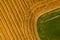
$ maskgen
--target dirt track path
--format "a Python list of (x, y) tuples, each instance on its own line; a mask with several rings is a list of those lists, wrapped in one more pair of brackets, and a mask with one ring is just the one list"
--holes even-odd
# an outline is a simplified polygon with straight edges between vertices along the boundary
[(0, 0), (0, 40), (40, 40), (39, 36), (38, 35), (36, 22), (37, 22), (38, 17), (45, 13), (55, 9), (60, 8), (60, 1), (58, 0), (47, 0), (49, 1), (43, 0), (44, 1), (40, 0), (41, 1), (37, 0)]

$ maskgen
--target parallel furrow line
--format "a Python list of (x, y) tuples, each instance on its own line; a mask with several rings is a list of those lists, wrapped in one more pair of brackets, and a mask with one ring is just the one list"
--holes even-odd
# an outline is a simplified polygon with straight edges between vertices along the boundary
[[(16, 19), (15, 16), (14, 18)], [(13, 14), (13, 16), (14, 16), (14, 15)], [(19, 31), (20, 31), (20, 30), (19, 29)]]

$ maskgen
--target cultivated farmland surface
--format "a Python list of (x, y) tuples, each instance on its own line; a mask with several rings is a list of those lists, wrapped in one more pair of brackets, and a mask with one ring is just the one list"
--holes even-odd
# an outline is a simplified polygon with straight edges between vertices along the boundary
[[(39, 17), (40, 16), (47, 12), (54, 10), (58, 8), (60, 8), (60, 0), (0, 0), (0, 40), (42, 40), (40, 39), (37, 29), (38, 31), (37, 26), (37, 21)], [(48, 38), (47, 40), (49, 40)], [(54, 38), (53, 40), (55, 40)]]

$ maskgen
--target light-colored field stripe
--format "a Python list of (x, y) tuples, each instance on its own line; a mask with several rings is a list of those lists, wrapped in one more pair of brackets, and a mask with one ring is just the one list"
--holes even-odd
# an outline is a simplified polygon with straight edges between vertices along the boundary
[[(12, 26), (14, 26), (13, 28), (14, 28), (15, 32), (16, 32), (19, 38), (19, 35), (18, 35), (20, 33), (17, 31), (15, 23), (13, 21), (10, 14), (8, 11), (7, 7), (6, 7), (6, 10), (7, 10), (7, 15), (8, 15), (8, 17), (11, 23), (12, 23)], [(9, 13), (9, 14), (8, 14)]]
[[(1, 16), (1, 20), (4, 20), (3, 22), (2, 21), (0, 21), (2, 23), (0, 25), (2, 30), (5, 36), (6, 40), (9, 39), (10, 40), (10, 38), (5, 28), (6, 25), (3, 15), (2, 14), (1, 9), (0, 12), (1, 13), (0, 16)], [(3, 23), (4, 22), (4, 23)], [(5, 25), (5, 26), (4, 25)]]
[(60, 17), (59, 15), (56, 16), (51, 18), (45, 21), (46, 22), (48, 22), (57, 18)]
[[(9, 37), (5, 36), (7, 37), (7, 39), (11, 40), (10, 39), (9, 35), (11, 33), (7, 32), (9, 31), (7, 27), (6, 21), (3, 15), (1, 13), (1, 19), (5, 29), (6, 29), (6, 33), (8, 36)], [(9, 33), (9, 34), (8, 34), (8, 33)]]
[(0, 27), (0, 35), (2, 40), (6, 40), (2, 30)]
[[(16, 35), (13, 29), (12, 25), (10, 21), (11, 20), (9, 20), (11, 31), (12, 29), (12, 34), (15, 35)], [(5, 15), (9, 18), (7, 15), (7, 14)], [(16, 36), (14, 37), (17, 38)], [(7, 10), (6, 9), (6, 11), (7, 11)]]

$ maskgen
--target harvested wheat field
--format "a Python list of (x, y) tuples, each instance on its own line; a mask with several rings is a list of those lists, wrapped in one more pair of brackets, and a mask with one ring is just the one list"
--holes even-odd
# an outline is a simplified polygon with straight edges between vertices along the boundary
[(0, 0), (0, 40), (60, 40), (60, 0)]

